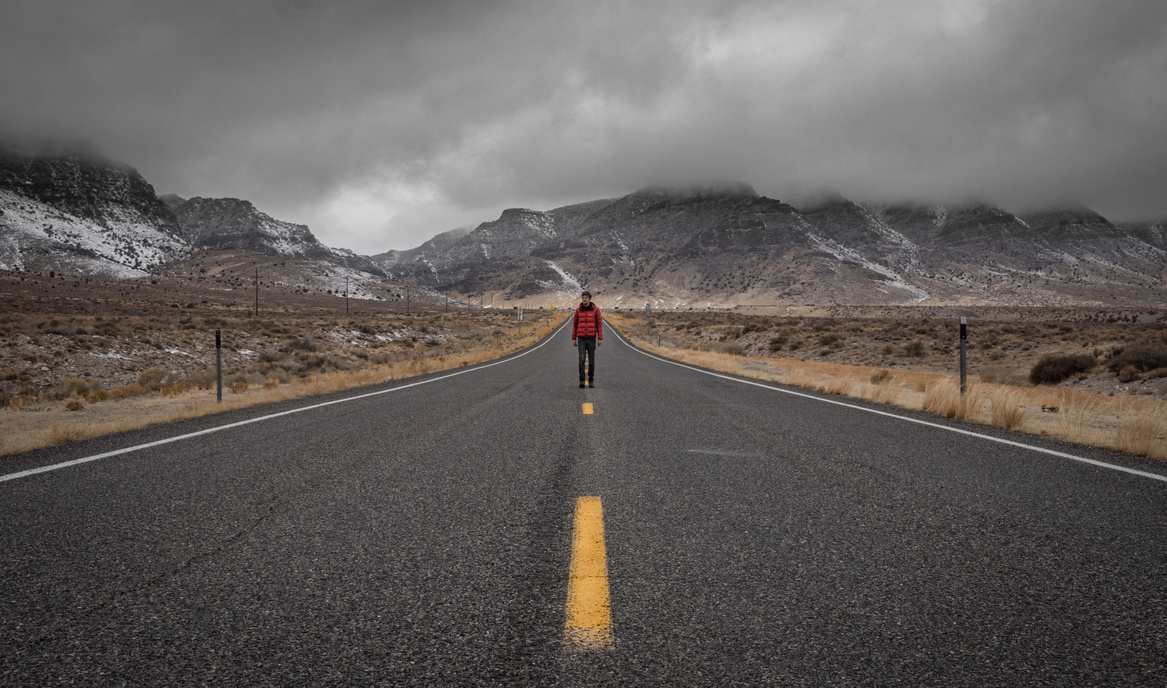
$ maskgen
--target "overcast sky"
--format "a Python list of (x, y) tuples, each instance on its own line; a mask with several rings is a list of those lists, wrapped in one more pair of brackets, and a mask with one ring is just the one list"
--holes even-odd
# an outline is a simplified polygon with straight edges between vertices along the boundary
[(363, 2), (282, 0), (208, 2), (5, 0), (0, 7), (0, 132), (9, 137), (53, 135), (88, 141), (104, 154), (135, 166), (161, 194), (246, 198), (277, 219), (306, 223), (324, 243), (367, 253), (415, 246), (440, 231), (493, 219), (506, 207), (550, 208), (586, 200), (623, 195), (646, 185), (744, 181), (766, 196), (794, 202), (825, 189), (859, 200), (988, 200), (1014, 209), (1074, 201), (1116, 220), (1167, 218), (1167, 3), (1162, 0), (716, 0)]

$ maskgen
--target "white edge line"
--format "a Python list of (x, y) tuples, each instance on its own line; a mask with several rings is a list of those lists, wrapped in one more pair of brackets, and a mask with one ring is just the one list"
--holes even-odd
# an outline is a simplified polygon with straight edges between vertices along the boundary
[(60, 463), (43, 466), (11, 474), (0, 476), (0, 482), (4, 482), (77, 465), (191, 438), (279, 417), (402, 390), (417, 386), (431, 383), (516, 360), (544, 346), (566, 325), (566, 321), (559, 326), (542, 342), (515, 356), (422, 381), (407, 384), (391, 388), (302, 407), (185, 434)]
[(1167, 482), (1167, 476), (1121, 466), (1027, 444), (917, 419), (896, 414), (789, 390), (757, 382), (742, 379), (705, 370), (651, 354), (632, 345), (621, 337), (613, 326), (612, 330), (621, 341), (637, 352), (654, 359), (684, 368), (716, 377), (779, 392), (786, 394), (893, 418), (905, 421), (1034, 451), (1160, 481)]

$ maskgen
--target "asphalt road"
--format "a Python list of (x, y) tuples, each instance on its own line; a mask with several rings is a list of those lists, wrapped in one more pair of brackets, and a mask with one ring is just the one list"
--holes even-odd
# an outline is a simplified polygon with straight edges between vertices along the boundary
[[(1167, 482), (724, 379), (652, 359), (610, 335), (600, 350), (596, 389), (577, 388), (575, 351), (561, 330), (540, 348), (500, 364), (376, 388), (395, 390), (0, 482), (0, 685), (944, 685), (1166, 685), (1167, 681)], [(575, 502), (581, 495), (601, 497), (611, 604), (612, 649), (581, 652), (563, 641)], [(271, 407), (234, 412), (2, 460), (1, 475), (270, 414)], [(933, 421), (1163, 475), (1162, 463), (927, 417)], [(301, 400), (274, 408), (280, 412), (319, 403)]]

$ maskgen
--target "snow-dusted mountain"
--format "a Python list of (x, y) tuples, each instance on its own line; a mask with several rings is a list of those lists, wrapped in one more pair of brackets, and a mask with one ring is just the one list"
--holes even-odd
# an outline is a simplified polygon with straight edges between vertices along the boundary
[(388, 273), (473, 297), (484, 292), (499, 292), (505, 300), (519, 301), (544, 293), (573, 291), (579, 283), (604, 293), (609, 302), (642, 303), (648, 299), (663, 306), (802, 303), (899, 304), (927, 302), (1031, 304), (1117, 303), (1166, 304), (1167, 248), (1163, 222), (1116, 226), (1088, 208), (1062, 208), (1021, 215), (984, 203), (949, 207), (934, 205), (861, 205), (835, 194), (801, 209), (756, 194), (747, 184), (709, 188), (673, 189), (652, 186), (619, 199), (598, 201), (549, 211), (514, 209), (464, 235), (443, 237), (414, 249), (375, 257)]
[(260, 211), (249, 201), (231, 198), (212, 199), (199, 197), (184, 199), (174, 195), (167, 195), (160, 198), (173, 213), (177, 221), (179, 234), (195, 249), (249, 251), (274, 256), (284, 256), (319, 261), (384, 276), (382, 269), (368, 257), (358, 255), (347, 249), (337, 249), (325, 246), (316, 239), (307, 226), (280, 221)]
[(0, 150), (0, 269), (55, 270), (61, 272), (119, 278), (141, 276), (157, 264), (189, 255), (191, 246), (178, 235), (178, 226), (172, 213), (156, 197), (152, 186), (132, 167), (91, 155), (72, 153), (27, 155), (10, 149)]
[(158, 198), (153, 188), (133, 167), (103, 158), (89, 151), (73, 149), (29, 153), (10, 146), (0, 148), (0, 269), (38, 271), (115, 278), (142, 277), (165, 263), (185, 260), (201, 250), (233, 250), (296, 258), (320, 264), (322, 275), (332, 266), (368, 273), (375, 278), (385, 277), (382, 269), (368, 257), (322, 245), (306, 226), (275, 220), (246, 200), (166, 197)]
[(472, 300), (488, 292), (504, 303), (543, 297), (572, 298), (582, 285), (605, 294), (606, 303), (654, 303), (669, 307), (744, 304), (831, 304), (990, 303), (1018, 305), (1120, 304), (1167, 305), (1167, 221), (1116, 225), (1087, 208), (1066, 207), (1019, 215), (993, 205), (857, 204), (837, 194), (800, 208), (758, 194), (745, 183), (697, 188), (648, 187), (617, 199), (604, 199), (547, 210), (511, 209), (471, 230), (452, 230), (407, 251), (391, 251), (371, 258), (321, 245), (306, 226), (275, 220), (246, 200), (162, 197), (132, 167), (83, 152), (45, 152), (35, 155), (0, 147), (0, 268), (119, 278), (140, 277), (165, 265), (196, 264), (198, 276), (211, 269), (197, 260), (202, 251), (257, 254), (301, 260), (313, 279), (291, 287), (335, 292), (341, 274), (347, 286), (359, 281), (347, 270), (368, 274), (370, 294), (386, 291), (379, 279), (404, 280)]

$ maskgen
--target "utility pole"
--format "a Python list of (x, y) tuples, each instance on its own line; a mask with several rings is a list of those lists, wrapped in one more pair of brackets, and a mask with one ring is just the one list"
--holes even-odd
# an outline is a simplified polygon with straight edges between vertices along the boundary
[(411, 288), (410, 283), (407, 282), (407, 307), (406, 314), (409, 315), (410, 313)]
[(349, 314), (349, 277), (350, 276), (346, 275), (346, 287), (345, 296), (346, 312), (346, 316), (350, 315)]
[(255, 270), (255, 317), (258, 317), (259, 294), (258, 293), (258, 267)]

